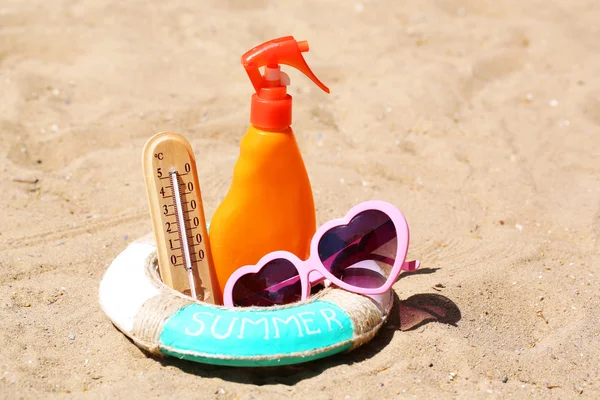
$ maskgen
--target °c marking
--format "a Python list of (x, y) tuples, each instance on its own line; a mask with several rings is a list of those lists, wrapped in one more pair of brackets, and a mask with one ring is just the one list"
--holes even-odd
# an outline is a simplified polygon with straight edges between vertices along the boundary
[(159, 160), (163, 160), (164, 158), (164, 154), (161, 152), (154, 154), (154, 158), (157, 158)]

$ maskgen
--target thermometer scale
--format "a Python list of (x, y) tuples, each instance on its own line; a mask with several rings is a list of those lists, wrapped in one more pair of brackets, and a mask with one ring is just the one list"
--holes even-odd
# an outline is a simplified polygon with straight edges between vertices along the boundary
[(149, 139), (144, 148), (143, 155), (143, 167), (149, 203), (157, 247), (159, 271), (161, 278), (166, 285), (180, 292), (209, 303), (220, 304), (210, 250), (195, 159), (191, 146), (185, 138), (177, 133), (162, 132)]

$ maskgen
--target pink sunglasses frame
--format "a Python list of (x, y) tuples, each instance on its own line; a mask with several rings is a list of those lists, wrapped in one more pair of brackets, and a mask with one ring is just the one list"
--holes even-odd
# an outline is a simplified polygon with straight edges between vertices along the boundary
[[(331, 220), (321, 226), (316, 232), (311, 240), (310, 255), (308, 259), (304, 261), (288, 251), (274, 251), (262, 257), (257, 264), (244, 266), (236, 270), (227, 281), (224, 291), (224, 305), (228, 307), (234, 307), (233, 300), (233, 289), (236, 283), (242, 276), (259, 272), (266, 264), (276, 259), (285, 259), (291, 262), (296, 268), (300, 278), (302, 290), (301, 299), (304, 300), (309, 297), (312, 285), (319, 283), (326, 279), (330, 280), (332, 284), (345, 290), (355, 293), (367, 295), (373, 295), (382, 294), (388, 291), (396, 281), (402, 270), (413, 271), (419, 268), (420, 261), (405, 262), (409, 244), (409, 230), (407, 222), (403, 214), (392, 204), (378, 200), (371, 200), (359, 204), (353, 207), (343, 218)], [(397, 253), (389, 276), (384, 285), (378, 288), (359, 288), (341, 281), (328, 271), (320, 259), (318, 253), (318, 244), (325, 233), (336, 227), (349, 224), (351, 220), (359, 214), (371, 210), (377, 210), (386, 214), (391, 220), (396, 230), (397, 244)]]

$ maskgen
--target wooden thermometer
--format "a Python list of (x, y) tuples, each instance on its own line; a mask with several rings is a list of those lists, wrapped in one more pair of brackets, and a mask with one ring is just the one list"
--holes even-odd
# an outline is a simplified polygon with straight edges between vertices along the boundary
[(156, 241), (160, 276), (164, 283), (175, 290), (212, 304), (221, 304), (210, 248), (195, 160), (191, 146), (185, 138), (177, 133), (162, 132), (149, 139), (144, 148), (143, 155), (143, 166), (150, 209)]

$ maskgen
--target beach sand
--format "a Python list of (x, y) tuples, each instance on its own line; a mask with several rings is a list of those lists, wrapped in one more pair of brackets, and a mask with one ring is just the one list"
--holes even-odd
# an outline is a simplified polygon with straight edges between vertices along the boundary
[[(600, 247), (600, 9), (597, 0), (523, 0), (289, 1), (244, 0), (180, 1), (40, 1), (4, 0), (0, 6), (0, 163), (3, 195), (0, 201), (0, 398), (52, 398), (64, 392), (74, 397), (114, 398), (285, 399), (489, 398), (598, 398), (600, 343)], [(285, 67), (292, 80), (295, 130), (313, 186), (318, 223), (342, 216), (355, 204), (368, 199), (388, 200), (404, 211), (411, 229), (410, 258), (422, 259), (423, 271), (400, 280), (394, 287), (398, 297), (391, 319), (372, 342), (353, 352), (306, 364), (276, 369), (235, 369), (148, 357), (115, 328), (98, 304), (98, 286), (108, 265), (129, 243), (152, 230), (140, 162), (143, 145), (155, 132), (172, 131), (184, 134), (194, 146), (208, 219), (227, 192), (242, 136), (247, 128), (252, 87), (238, 59), (245, 51), (267, 40), (286, 35), (309, 41), (308, 65), (332, 91), (327, 95), (300, 73)], [(425, 305), (442, 301), (448, 312), (441, 322), (408, 319), (415, 303)]]

